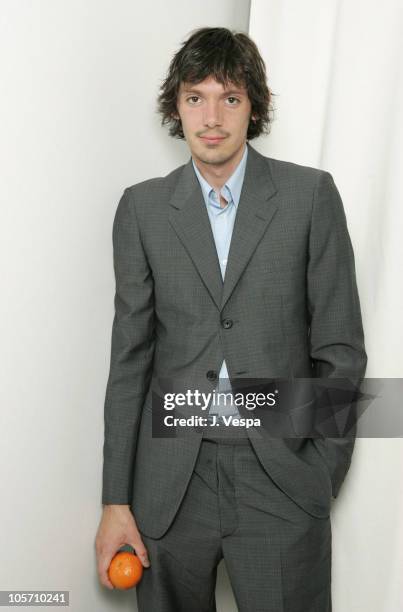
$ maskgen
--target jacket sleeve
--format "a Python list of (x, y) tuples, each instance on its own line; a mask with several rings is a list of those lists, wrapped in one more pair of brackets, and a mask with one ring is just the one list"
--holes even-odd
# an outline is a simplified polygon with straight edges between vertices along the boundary
[(153, 277), (142, 244), (131, 189), (126, 188), (118, 204), (113, 224), (113, 257), (116, 287), (114, 302), (115, 310), (112, 328), (110, 368), (105, 397), (104, 416), (103, 477), (102, 504), (131, 504), (133, 468), (139, 424), (143, 405), (151, 377), (154, 348), (154, 314)]
[[(307, 274), (308, 306), (310, 318), (310, 352), (313, 368), (313, 376), (323, 378), (346, 378), (355, 386), (359, 386), (365, 374), (367, 359), (358, 293), (356, 281), (354, 256), (341, 197), (330, 173), (320, 171), (313, 198), (311, 224), (309, 242), (309, 256)], [(348, 437), (328, 438), (314, 438), (313, 442), (326, 464), (332, 480), (332, 495), (336, 497), (350, 465), (355, 441), (355, 426)]]

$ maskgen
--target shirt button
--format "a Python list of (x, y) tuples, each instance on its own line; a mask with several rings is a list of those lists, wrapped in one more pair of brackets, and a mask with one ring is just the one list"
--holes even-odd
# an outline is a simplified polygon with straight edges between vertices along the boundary
[(224, 329), (228, 329), (232, 327), (233, 323), (234, 322), (230, 319), (224, 319), (222, 322), (222, 327), (223, 325)]
[(206, 374), (207, 379), (213, 381), (217, 379), (217, 372), (214, 370), (208, 370)]

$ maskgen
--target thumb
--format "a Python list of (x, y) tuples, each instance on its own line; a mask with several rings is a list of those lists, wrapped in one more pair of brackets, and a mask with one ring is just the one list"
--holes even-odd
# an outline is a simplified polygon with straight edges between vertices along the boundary
[(132, 539), (129, 543), (140, 560), (143, 566), (147, 568), (151, 566), (149, 559), (147, 550), (143, 542), (140, 537)]

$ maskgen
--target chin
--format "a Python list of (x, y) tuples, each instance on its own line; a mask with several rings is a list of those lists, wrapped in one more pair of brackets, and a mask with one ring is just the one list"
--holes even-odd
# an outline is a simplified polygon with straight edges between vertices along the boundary
[(212, 164), (225, 163), (230, 158), (230, 154), (226, 152), (211, 151), (206, 153), (207, 152), (203, 151), (198, 156), (201, 161), (207, 164)]

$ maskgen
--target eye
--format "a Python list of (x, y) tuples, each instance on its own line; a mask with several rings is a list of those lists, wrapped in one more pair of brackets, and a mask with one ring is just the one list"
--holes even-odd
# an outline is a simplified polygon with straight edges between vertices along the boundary
[[(186, 97), (186, 101), (188, 101), (196, 99), (196, 102), (199, 98), (199, 96), (194, 95), (192, 96), (191, 96), (187, 98)], [(193, 102), (190, 102), (190, 104), (193, 104)]]
[(237, 98), (233, 96), (230, 96), (226, 99), (229, 100), (234, 100), (236, 103), (232, 104), (229, 105), (235, 106), (237, 102), (238, 103), (240, 103), (240, 100)]

